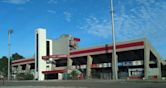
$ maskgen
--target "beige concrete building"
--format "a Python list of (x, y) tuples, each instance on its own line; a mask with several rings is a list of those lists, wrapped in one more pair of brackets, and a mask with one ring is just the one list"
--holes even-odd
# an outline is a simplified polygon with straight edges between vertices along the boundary
[[(16, 70), (18, 72), (25, 71), (23, 70), (28, 71), (33, 69), (35, 78), (39, 80), (56, 79), (60, 79), (60, 80), (64, 79), (65, 74), (70, 73), (74, 70), (77, 69), (80, 73), (79, 77), (77, 78), (84, 79), (104, 79), (111, 80), (112, 78), (112, 48), (113, 48), (112, 44), (107, 44), (99, 46), (91, 47), (82, 49), (77, 46), (80, 41), (81, 40), (70, 35), (63, 35), (61, 36), (57, 39), (47, 39), (45, 29), (41, 29), (41, 28), (34, 32), (36, 37), (35, 41), (35, 58), (33, 59), (25, 59), (16, 61), (12, 61), (13, 71), (14, 74)], [(139, 40), (135, 40), (123, 42), (119, 42), (116, 44), (118, 60), (117, 65), (117, 70), (118, 78), (121, 79), (154, 79), (161, 78), (161, 65), (160, 56), (146, 39), (137, 39)], [(36, 65), (32, 65), (32, 64), (32, 63)]]

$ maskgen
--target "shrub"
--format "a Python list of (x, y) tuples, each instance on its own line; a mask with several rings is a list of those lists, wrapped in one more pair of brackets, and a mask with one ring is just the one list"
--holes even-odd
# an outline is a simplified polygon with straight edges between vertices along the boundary
[(80, 75), (82, 73), (78, 70), (76, 69), (74, 70), (70, 73), (73, 79), (78, 79), (78, 75)]
[(35, 77), (31, 74), (27, 73), (20, 73), (16, 75), (17, 80), (33, 80), (34, 78)]

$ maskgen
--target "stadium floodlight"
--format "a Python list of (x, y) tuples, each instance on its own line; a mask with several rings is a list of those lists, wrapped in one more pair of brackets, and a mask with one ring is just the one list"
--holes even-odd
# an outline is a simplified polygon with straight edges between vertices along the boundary
[(112, 36), (113, 46), (112, 59), (112, 76), (113, 80), (117, 80), (118, 78), (117, 70), (118, 70), (117, 64), (117, 60), (116, 47), (115, 33), (114, 23), (115, 25), (114, 20), (114, 11), (113, 4), (113, 0), (109, 1), (112, 3), (110, 4), (111, 6), (110, 5), (111, 9), (110, 13), (111, 11), (110, 15), (111, 13), (112, 23)]
[(13, 32), (12, 28), (11, 30), (10, 28), (8, 31), (8, 80), (10, 80), (11, 75), (10, 77), (11, 69), (11, 62), (10, 64), (11, 60), (11, 42), (10, 41), (11, 35)]

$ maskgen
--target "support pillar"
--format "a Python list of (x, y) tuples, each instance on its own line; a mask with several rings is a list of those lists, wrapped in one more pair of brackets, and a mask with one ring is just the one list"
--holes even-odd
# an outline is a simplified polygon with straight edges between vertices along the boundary
[(67, 73), (70, 73), (72, 70), (72, 63), (73, 63), (72, 59), (68, 56), (67, 61)]
[(22, 66), (20, 65), (18, 65), (18, 73), (21, 73), (22, 69)]
[(147, 41), (144, 42), (144, 48), (145, 46), (144, 51), (144, 78), (147, 79), (148, 79), (148, 75), (149, 67), (150, 53), (150, 47), (148, 45)]
[(89, 54), (87, 57), (87, 61), (86, 74), (86, 78), (89, 79), (91, 78), (91, 68), (93, 60), (93, 59)]
[(30, 66), (31, 68), (30, 64), (26, 64), (26, 71), (27, 73), (30, 72)]
[(159, 69), (158, 72), (159, 70), (158, 75), (158, 79), (161, 79), (162, 78), (161, 71), (161, 63), (160, 56), (157, 56), (157, 68)]

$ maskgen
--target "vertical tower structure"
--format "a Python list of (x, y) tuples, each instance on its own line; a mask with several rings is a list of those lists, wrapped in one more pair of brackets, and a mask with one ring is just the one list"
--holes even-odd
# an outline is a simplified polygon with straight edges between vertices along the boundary
[(36, 47), (35, 52), (35, 64), (36, 62), (35, 67), (35, 78), (39, 80), (44, 80), (44, 78), (45, 78), (43, 73), (41, 72), (44, 70), (46, 70), (46, 63), (42, 58), (42, 56), (46, 56), (46, 29), (40, 28), (38, 28), (35, 32), (35, 49)]
[[(44, 74), (43, 71), (49, 71), (53, 70), (56, 66), (56, 65), (52, 63), (57, 63), (52, 59), (54, 58), (56, 58), (52, 56), (61, 55), (67, 55), (67, 67), (66, 69), (68, 73), (68, 71), (72, 65), (72, 60), (70, 58), (70, 50), (73, 50), (78, 48), (78, 43), (80, 40), (79, 38), (75, 38), (70, 35), (66, 34), (63, 35), (59, 38), (55, 40), (51, 39), (47, 39), (46, 33), (46, 29), (41, 28), (37, 28), (39, 29), (36, 29), (35, 34), (35, 64), (36, 62), (35, 67), (35, 79), (42, 80), (43, 80), (47, 79), (47, 75)], [(46, 62), (43, 58), (43, 56), (45, 56), (49, 58)]]
[[(51, 39), (46, 39), (46, 56), (54, 55), (53, 54), (53, 46), (52, 45), (53, 43)], [(46, 71), (51, 70), (52, 70), (55, 64), (51, 64), (48, 62), (46, 62)], [(53, 60), (51, 57), (50, 59), (51, 63)]]

